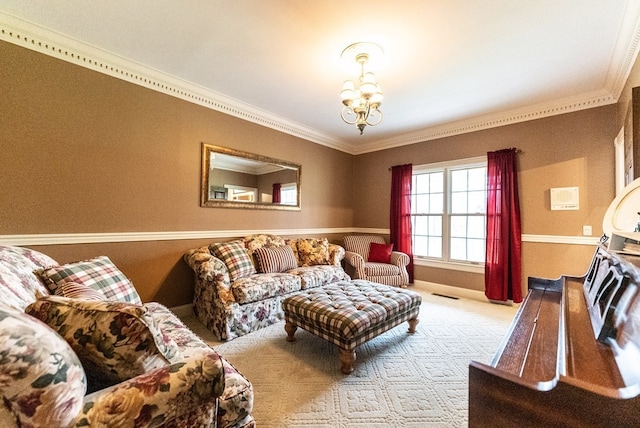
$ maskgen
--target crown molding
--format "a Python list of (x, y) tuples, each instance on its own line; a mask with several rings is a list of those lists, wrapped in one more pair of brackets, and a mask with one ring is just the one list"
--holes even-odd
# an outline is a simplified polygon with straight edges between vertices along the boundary
[(618, 98), (605, 89), (595, 92), (533, 105), (518, 109), (503, 111), (493, 114), (480, 116), (426, 128), (421, 130), (361, 145), (353, 150), (355, 155), (407, 145), (493, 128), (582, 110), (616, 103)]
[(637, 57), (640, 46), (640, 4), (629, 2), (628, 11), (622, 24), (605, 83), (605, 88), (596, 92), (534, 105), (434, 126), (401, 135), (366, 143), (353, 144), (331, 135), (326, 134), (219, 93), (109, 52), (102, 49), (0, 11), (0, 39), (104, 74), (269, 128), (350, 154), (355, 155), (433, 140), (437, 139), (581, 110), (616, 103), (623, 89)]
[(607, 76), (605, 87), (613, 94), (616, 99), (619, 99), (628, 79), (639, 52), (640, 44), (640, 2), (634, 1), (628, 1), (618, 35)]

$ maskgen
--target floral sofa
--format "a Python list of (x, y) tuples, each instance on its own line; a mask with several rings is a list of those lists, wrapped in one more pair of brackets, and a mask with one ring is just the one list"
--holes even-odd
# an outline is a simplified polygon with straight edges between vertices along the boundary
[(190, 250), (184, 255), (184, 259), (195, 273), (194, 311), (203, 324), (216, 335), (219, 340), (230, 340), (275, 323), (285, 318), (280, 302), (287, 296), (302, 290), (316, 287), (342, 280), (350, 280), (341, 264), (346, 252), (341, 246), (329, 243), (326, 238), (309, 238), (287, 239), (276, 235), (257, 234), (227, 242), (217, 243)]
[(167, 308), (157, 303), (142, 303), (134, 287), (124, 275), (104, 256), (89, 260), (60, 266), (56, 261), (42, 253), (22, 247), (0, 246), (0, 396), (0, 427), (255, 427), (252, 415), (253, 393), (251, 384), (233, 366), (193, 333)]

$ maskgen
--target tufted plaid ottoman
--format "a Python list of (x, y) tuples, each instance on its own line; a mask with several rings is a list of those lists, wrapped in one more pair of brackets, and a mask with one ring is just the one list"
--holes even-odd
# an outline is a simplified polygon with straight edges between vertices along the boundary
[(410, 322), (408, 333), (415, 333), (421, 301), (421, 297), (417, 292), (362, 280), (342, 281), (307, 290), (284, 299), (282, 303), (286, 322), (285, 327), (288, 342), (296, 341), (294, 335), (298, 327), (303, 329), (335, 344), (340, 348), (341, 371), (346, 374), (352, 373), (355, 356), (355, 348), (365, 342), (406, 321)]

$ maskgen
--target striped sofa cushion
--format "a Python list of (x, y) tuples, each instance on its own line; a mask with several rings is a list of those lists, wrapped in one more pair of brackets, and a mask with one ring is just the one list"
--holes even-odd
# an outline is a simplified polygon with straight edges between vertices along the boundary
[(285, 244), (284, 246), (275, 248), (257, 248), (254, 253), (258, 266), (258, 270), (263, 273), (268, 273), (285, 272), (297, 267), (297, 261), (291, 247)]

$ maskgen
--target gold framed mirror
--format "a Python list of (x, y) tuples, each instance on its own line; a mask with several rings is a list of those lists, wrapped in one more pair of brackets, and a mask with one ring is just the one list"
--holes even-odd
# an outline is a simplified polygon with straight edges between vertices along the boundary
[(224, 147), (202, 143), (201, 206), (206, 207), (281, 210), (300, 210), (301, 165), (282, 160)]

